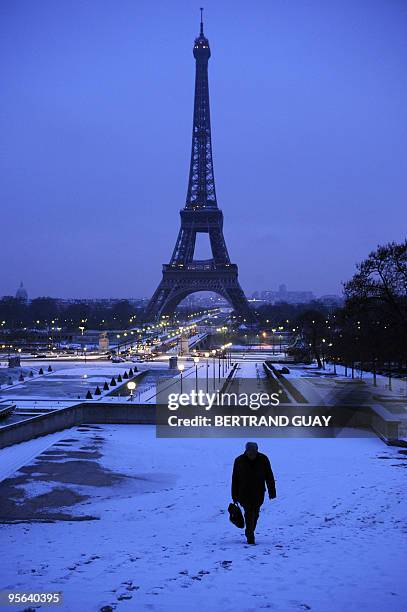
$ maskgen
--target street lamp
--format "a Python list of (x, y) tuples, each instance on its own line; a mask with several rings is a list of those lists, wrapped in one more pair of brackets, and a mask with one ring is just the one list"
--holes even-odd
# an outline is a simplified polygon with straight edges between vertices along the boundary
[(208, 358), (209, 358), (210, 354), (209, 352), (205, 352), (204, 355), (206, 359), (206, 390), (207, 394), (209, 391), (208, 387), (209, 383), (209, 379), (208, 381), (209, 376), (208, 372), (209, 368)]
[(197, 356), (193, 358), (195, 365), (195, 371), (196, 387), (196, 391), (198, 394), (198, 370), (199, 356), (198, 358)]
[(129, 381), (127, 384), (127, 388), (129, 389), (130, 393), (130, 401), (133, 401), (133, 394), (136, 387), (136, 383), (133, 381)]
[(215, 391), (215, 363), (216, 349), (214, 349), (212, 350), (213, 364), (213, 388)]
[(85, 365), (86, 363), (86, 357), (87, 347), (84, 347), (84, 355)]
[(184, 364), (179, 364), (178, 367), (178, 369), (180, 373), (180, 391), (182, 395), (183, 389), (182, 390), (183, 383), (183, 371), (185, 367)]

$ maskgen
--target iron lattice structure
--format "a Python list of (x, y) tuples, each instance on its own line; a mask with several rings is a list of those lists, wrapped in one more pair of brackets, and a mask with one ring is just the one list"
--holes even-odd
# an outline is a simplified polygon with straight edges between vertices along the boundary
[[(194, 109), (192, 139), (192, 147), (187, 195), (185, 207), (180, 211), (181, 225), (175, 247), (169, 264), (163, 264), (163, 277), (148, 305), (145, 316), (148, 322), (173, 313), (178, 303), (190, 294), (200, 291), (211, 291), (223, 296), (231, 305), (237, 314), (249, 321), (253, 321), (253, 313), (238, 280), (238, 269), (236, 264), (231, 264), (223, 233), (223, 215), (217, 204), (213, 167), (208, 79), (208, 62), (211, 55), (208, 39), (204, 35), (201, 15), (200, 34), (195, 40), (193, 51), (196, 63)], [(197, 233), (205, 233), (209, 235), (212, 258), (205, 260), (195, 260), (194, 255)]]

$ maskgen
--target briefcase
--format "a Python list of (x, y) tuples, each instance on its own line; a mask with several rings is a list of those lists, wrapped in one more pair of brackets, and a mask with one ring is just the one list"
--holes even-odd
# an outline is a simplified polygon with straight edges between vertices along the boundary
[(243, 515), (239, 505), (238, 505), (234, 503), (230, 503), (228, 507), (229, 516), (229, 520), (237, 527), (241, 529), (242, 528), (243, 528), (245, 524)]

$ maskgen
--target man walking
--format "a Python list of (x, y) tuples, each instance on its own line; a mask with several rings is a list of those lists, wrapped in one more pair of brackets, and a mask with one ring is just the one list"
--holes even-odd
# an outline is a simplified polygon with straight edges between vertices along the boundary
[(247, 442), (244, 453), (235, 459), (234, 464), (232, 478), (232, 498), (235, 503), (239, 503), (244, 507), (245, 523), (246, 528), (245, 532), (248, 544), (255, 544), (254, 534), (259, 514), (260, 508), (264, 501), (265, 485), (267, 485), (268, 492), (270, 500), (276, 498), (275, 482), (269, 459), (266, 455), (258, 452), (258, 445), (254, 442)]

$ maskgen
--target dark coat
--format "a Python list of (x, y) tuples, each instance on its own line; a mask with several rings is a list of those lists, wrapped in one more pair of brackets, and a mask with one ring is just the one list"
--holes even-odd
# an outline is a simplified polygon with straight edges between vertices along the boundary
[(232, 499), (237, 501), (244, 507), (257, 506), (261, 506), (264, 500), (265, 485), (267, 485), (268, 492), (271, 498), (276, 497), (275, 482), (269, 459), (266, 455), (259, 452), (254, 460), (250, 460), (245, 453), (235, 459), (232, 478)]

